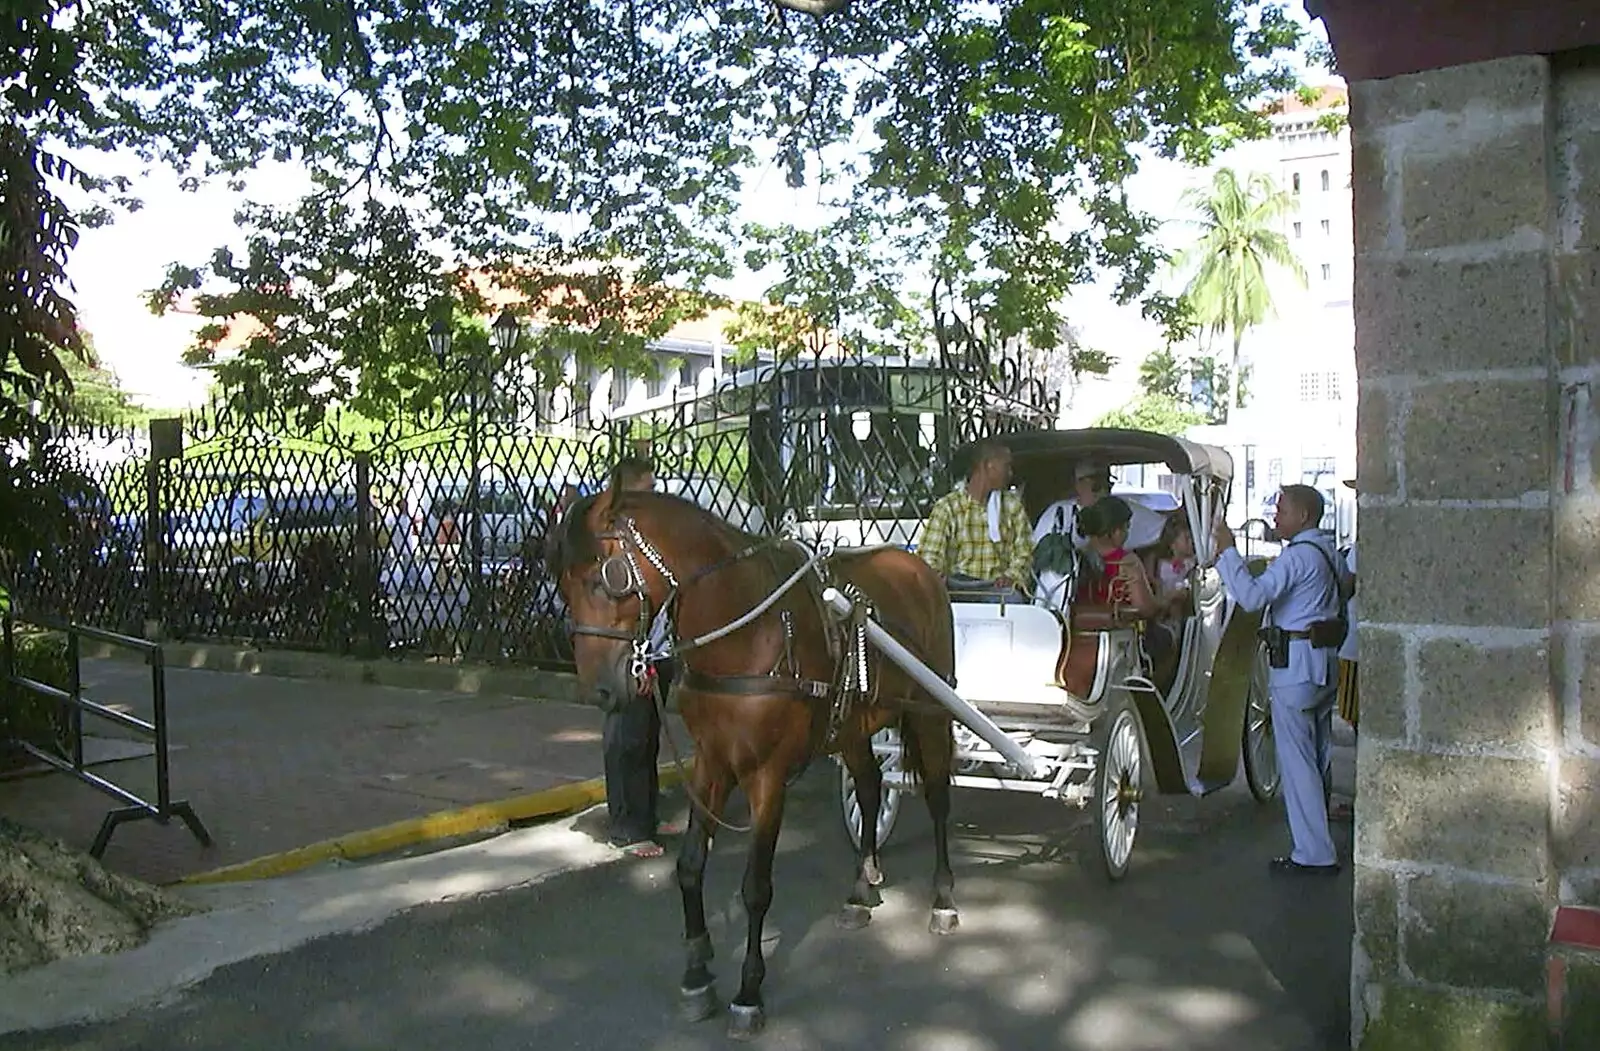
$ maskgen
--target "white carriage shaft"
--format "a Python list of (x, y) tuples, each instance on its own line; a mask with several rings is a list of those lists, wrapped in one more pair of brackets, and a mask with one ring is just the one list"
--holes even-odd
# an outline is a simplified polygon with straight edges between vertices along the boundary
[[(1031, 779), (1040, 776), (1036, 759), (995, 722), (957, 694), (949, 685), (874, 621), (869, 618), (864, 622), (868, 640), (911, 677), (960, 721), (1003, 756), (1018, 772), (1022, 778)], [(852, 601), (835, 587), (823, 589), (822, 598), (832, 613), (841, 619), (850, 617), (854, 608)]]

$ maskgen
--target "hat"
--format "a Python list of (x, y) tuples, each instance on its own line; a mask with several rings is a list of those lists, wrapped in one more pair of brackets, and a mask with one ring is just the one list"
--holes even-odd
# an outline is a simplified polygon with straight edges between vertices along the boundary
[(1081, 461), (1076, 467), (1074, 474), (1074, 481), (1107, 477), (1111, 472), (1107, 465), (1093, 460)]
[(1353, 490), (1357, 489), (1357, 479), (1345, 479), (1342, 484), (1347, 487)]

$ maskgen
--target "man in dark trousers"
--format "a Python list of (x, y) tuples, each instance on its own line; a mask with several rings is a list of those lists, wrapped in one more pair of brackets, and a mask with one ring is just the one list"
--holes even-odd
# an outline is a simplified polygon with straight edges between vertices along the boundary
[[(679, 829), (657, 823), (659, 796), (658, 770), (661, 724), (653, 696), (643, 695), (622, 704), (619, 710), (606, 713), (603, 731), (604, 763), (611, 844), (633, 857), (656, 858), (665, 852), (656, 837), (661, 834), (675, 834)], [(640, 456), (628, 456), (616, 463), (607, 484), (611, 493), (654, 490), (653, 464)], [(654, 666), (663, 698), (671, 687), (673, 668), (669, 660)]]

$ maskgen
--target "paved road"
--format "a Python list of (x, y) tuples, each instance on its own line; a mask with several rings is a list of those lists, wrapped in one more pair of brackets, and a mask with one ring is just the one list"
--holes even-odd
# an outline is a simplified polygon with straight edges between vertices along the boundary
[[(867, 931), (840, 932), (832, 918), (847, 889), (850, 860), (838, 823), (832, 764), (820, 764), (795, 788), (779, 861), (777, 898), (769, 918), (768, 1030), (758, 1045), (778, 1051), (841, 1048), (881, 1051), (978, 1051), (1046, 1048), (1076, 1051), (1291, 1051), (1346, 1047), (1351, 880), (1272, 878), (1264, 861), (1284, 844), (1281, 808), (1258, 808), (1240, 786), (1203, 800), (1177, 799), (1146, 807), (1132, 872), (1122, 884), (1107, 886), (1099, 872), (1092, 833), (1082, 817), (1043, 800), (958, 791), (956, 861), (962, 929), (946, 940), (926, 932), (930, 839), (921, 804), (906, 808), (888, 850), (886, 900)], [(626, 861), (575, 872), (518, 891), (418, 908), (365, 933), (337, 935), (220, 970), (176, 1003), (95, 1027), (0, 1037), (0, 1051), (164, 1051), (175, 1048), (347, 1051), (470, 1048), (474, 1051), (633, 1048), (672, 1051), (728, 1046), (720, 1022), (686, 1024), (675, 1017), (681, 919), (669, 861)], [(719, 986), (725, 999), (734, 991), (743, 928), (737, 897), (743, 841), (730, 835), (708, 873)], [(1348, 826), (1342, 826), (1341, 851), (1348, 857)]]

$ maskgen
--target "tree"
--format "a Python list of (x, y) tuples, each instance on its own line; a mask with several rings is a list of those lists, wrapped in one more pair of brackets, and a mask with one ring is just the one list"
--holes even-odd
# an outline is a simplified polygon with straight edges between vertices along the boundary
[[(1198, 240), (1178, 256), (1175, 265), (1181, 271), (1192, 271), (1182, 297), (1193, 317), (1207, 335), (1229, 334), (1232, 344), (1228, 377), (1240, 377), (1240, 347), (1245, 333), (1274, 314), (1267, 270), (1274, 267), (1289, 271), (1304, 287), (1306, 275), (1280, 226), (1282, 218), (1299, 207), (1295, 197), (1277, 188), (1270, 176), (1252, 172), (1243, 183), (1230, 167), (1217, 170), (1207, 191), (1193, 188), (1185, 192), (1184, 201), (1200, 213)], [(1243, 383), (1234, 384), (1235, 396), (1224, 403), (1235, 407), (1243, 405)]]
[[(258, 375), (282, 402), (347, 398), (365, 365), (424, 355), (427, 321), (453, 304), (475, 312), (497, 285), (527, 297), (543, 323), (535, 350), (577, 349), (624, 364), (678, 319), (707, 309), (743, 247), (774, 250), (806, 234), (857, 246), (834, 298), (796, 290), (810, 255), (786, 255), (771, 300), (804, 311), (851, 343), (886, 338), (880, 324), (909, 304), (906, 272), (926, 290), (935, 279), (1000, 333), (1051, 346), (1064, 293), (1100, 267), (1118, 274), (1118, 296), (1176, 327), (1185, 323), (1177, 304), (1150, 287), (1163, 256), (1150, 237), (1156, 223), (1132, 207), (1122, 189), (1143, 150), (1204, 164), (1218, 146), (1267, 130), (1257, 100), (1295, 85), (1286, 58), (1303, 43), (1299, 29), (1273, 0), (1192, 0), (968, 3), (963, 0), (726, 0), (713, 4), (619, 0), (448, 0), (423, 6), (383, 0), (287, 5), (248, 0), (108, 0), (92, 5), (28, 0), (21, 24), (65, 40), (43, 90), (72, 102), (18, 119), (29, 142), (59, 142), (79, 156), (121, 147), (194, 178), (243, 179), (264, 160), (289, 161), (309, 174), (313, 190), (289, 206), (243, 208), (239, 243), (175, 265), (152, 299), (159, 308), (187, 289), (216, 324), (202, 331), (195, 357), (211, 357), (228, 319), (250, 319), (256, 331), (220, 374), (226, 383)], [(742, 228), (735, 205), (751, 174), (771, 164), (793, 185), (815, 183), (833, 211), (820, 230)], [(133, 205), (124, 182), (100, 179), (102, 212)]]
[(1125, 406), (1104, 415), (1094, 422), (1094, 426), (1126, 428), (1149, 431), (1161, 434), (1179, 436), (1192, 427), (1206, 422), (1206, 417), (1186, 402), (1168, 395), (1156, 394), (1144, 394)]

